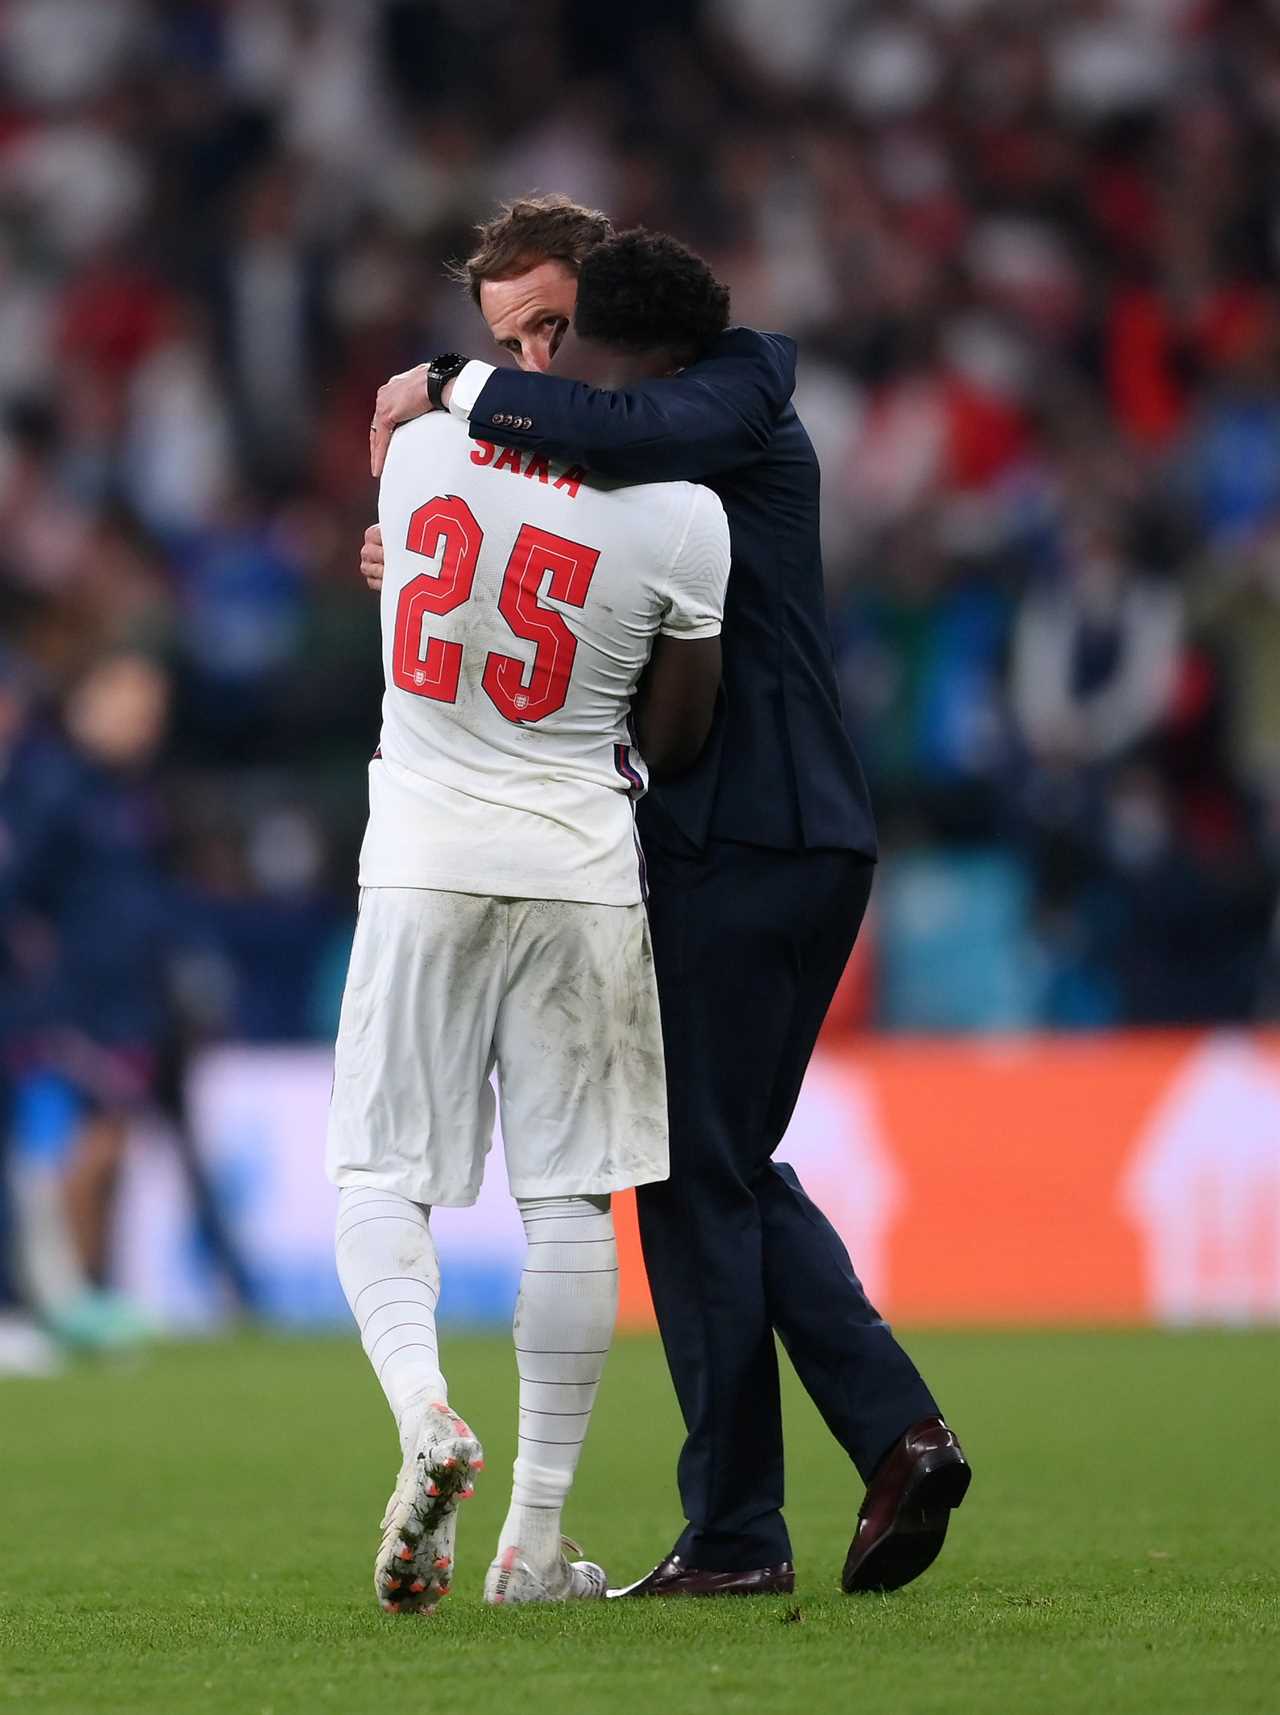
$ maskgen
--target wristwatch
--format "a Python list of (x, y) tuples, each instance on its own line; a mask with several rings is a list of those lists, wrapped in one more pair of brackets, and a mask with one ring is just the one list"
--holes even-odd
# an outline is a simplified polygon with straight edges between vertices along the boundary
[(426, 389), (431, 406), (436, 409), (443, 409), (442, 393), (445, 386), (459, 375), (470, 359), (456, 352), (446, 352), (430, 359), (427, 372)]

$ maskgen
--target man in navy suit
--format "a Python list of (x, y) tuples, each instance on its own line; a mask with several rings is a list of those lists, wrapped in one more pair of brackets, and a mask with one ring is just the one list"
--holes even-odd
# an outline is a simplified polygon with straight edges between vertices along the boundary
[[(775, 1331), (812, 1398), (868, 1485), (841, 1581), (847, 1591), (896, 1589), (934, 1560), (971, 1475), (962, 1451), (915, 1367), (864, 1294), (839, 1237), (787, 1165), (775, 1162), (816, 1038), (866, 909), (876, 844), (866, 787), (841, 715), (826, 617), (819, 539), (819, 469), (793, 405), (795, 346), (787, 337), (733, 327), (678, 376), (611, 392), (544, 374), (571, 319), (587, 335), (620, 299), (643, 304), (655, 244), (668, 264), (674, 241), (640, 233), (611, 236), (605, 217), (556, 197), (515, 203), (484, 228), (464, 275), (497, 343), (515, 354), (524, 374), (445, 354), (380, 389), (370, 442), (375, 475), (394, 425), (426, 409), (445, 407), (466, 420), (474, 437), (574, 461), (601, 476), (632, 482), (686, 479), (711, 485), (729, 516), (733, 560), (723, 633), (724, 683), (711, 740), (689, 773), (653, 789), (639, 807), (670, 1091), (671, 1180), (638, 1193), (639, 1223), (658, 1321), (688, 1433), (678, 1470), (687, 1527), (667, 1558), (623, 1595), (790, 1592), (795, 1578), (783, 1510), (783, 1453)], [(381, 544), (368, 537), (362, 567), (376, 575)]]

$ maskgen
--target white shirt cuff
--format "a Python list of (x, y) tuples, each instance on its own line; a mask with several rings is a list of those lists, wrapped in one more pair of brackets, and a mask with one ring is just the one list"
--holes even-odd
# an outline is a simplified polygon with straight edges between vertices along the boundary
[(494, 366), (477, 360), (471, 360), (454, 380), (449, 407), (450, 413), (463, 422), (468, 422), (478, 396), (494, 371)]

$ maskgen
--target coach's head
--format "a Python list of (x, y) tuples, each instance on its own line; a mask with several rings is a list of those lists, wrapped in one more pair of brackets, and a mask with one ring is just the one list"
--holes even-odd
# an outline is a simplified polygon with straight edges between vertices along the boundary
[[(646, 376), (668, 374), (686, 365), (727, 326), (729, 295), (702, 260), (671, 238), (637, 229), (616, 236), (606, 215), (559, 196), (520, 198), (478, 229), (476, 249), (450, 272), (465, 284), (497, 343), (512, 354), (520, 369), (548, 371), (578, 313), (573, 348), (556, 363), (557, 373), (603, 385), (623, 385)], [(379, 389), (369, 433), (372, 476), (379, 477), (393, 429), (425, 410), (426, 364), (393, 377)], [(377, 553), (366, 574), (374, 588), (381, 573), (381, 543), (377, 526), (366, 533), (366, 553), (372, 539)]]
[(504, 206), (496, 217), (477, 228), (477, 243), (471, 255), (455, 271), (480, 309), (497, 345), (510, 352), (523, 370), (546, 371), (573, 317), (580, 269), (590, 251), (613, 234), (608, 216), (558, 195), (520, 198)]
[(560, 361), (558, 372), (604, 381), (600, 358), (607, 347), (614, 359), (607, 376), (616, 383), (682, 368), (728, 324), (728, 294), (702, 260), (672, 238), (638, 229), (615, 236), (608, 216), (557, 194), (515, 200), (478, 228), (475, 250), (455, 271), (481, 311), (496, 343), (511, 353), (522, 370), (548, 371), (571, 324), (579, 338), (570, 363)]

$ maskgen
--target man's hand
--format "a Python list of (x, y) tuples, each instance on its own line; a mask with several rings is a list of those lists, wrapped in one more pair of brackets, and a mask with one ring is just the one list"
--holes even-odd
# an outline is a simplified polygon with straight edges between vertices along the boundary
[(360, 556), (360, 571), (370, 590), (376, 593), (382, 589), (385, 561), (381, 526), (376, 523), (366, 528)]
[(400, 424), (411, 420), (433, 409), (427, 395), (426, 387), (428, 364), (422, 364), (394, 376), (378, 390), (370, 431), (370, 456), (372, 476), (377, 479), (381, 476), (392, 432)]

